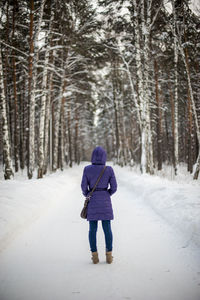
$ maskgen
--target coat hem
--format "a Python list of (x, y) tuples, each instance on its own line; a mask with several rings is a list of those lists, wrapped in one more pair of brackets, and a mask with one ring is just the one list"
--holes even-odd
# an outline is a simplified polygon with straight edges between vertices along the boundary
[(96, 219), (87, 219), (87, 221), (105, 221), (110, 220), (111, 221), (115, 219), (113, 218), (100, 218)]

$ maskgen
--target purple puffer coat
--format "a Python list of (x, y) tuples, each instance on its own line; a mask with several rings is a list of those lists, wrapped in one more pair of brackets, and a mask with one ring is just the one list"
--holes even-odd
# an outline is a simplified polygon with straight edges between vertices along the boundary
[[(97, 220), (113, 220), (113, 211), (110, 196), (117, 191), (117, 184), (114, 172), (111, 166), (107, 166), (95, 190), (92, 195), (88, 205), (87, 218), (88, 221)], [(100, 147), (96, 147), (93, 152), (91, 160), (92, 164), (85, 167), (84, 170), (81, 185), (82, 191), (84, 196), (87, 196), (94, 186), (106, 162), (106, 153), (104, 149)]]

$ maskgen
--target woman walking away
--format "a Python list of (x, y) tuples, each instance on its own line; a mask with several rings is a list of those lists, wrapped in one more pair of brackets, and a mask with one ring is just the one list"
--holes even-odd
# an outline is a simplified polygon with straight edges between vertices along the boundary
[(112, 254), (112, 247), (113, 237), (111, 227), (111, 220), (113, 220), (113, 211), (110, 196), (115, 193), (117, 189), (117, 185), (114, 172), (111, 166), (105, 166), (106, 160), (106, 154), (105, 150), (101, 147), (96, 147), (93, 151), (91, 159), (92, 164), (87, 166), (84, 168), (81, 186), (84, 196), (87, 196), (95, 185), (102, 171), (104, 170), (103, 174), (98, 183), (91, 197), (88, 205), (87, 214), (87, 219), (89, 222), (89, 240), (93, 263), (95, 264), (99, 262), (96, 239), (97, 229), (98, 225), (98, 221), (101, 220), (104, 233), (105, 237), (106, 251), (106, 259), (107, 263), (111, 264), (113, 259)]

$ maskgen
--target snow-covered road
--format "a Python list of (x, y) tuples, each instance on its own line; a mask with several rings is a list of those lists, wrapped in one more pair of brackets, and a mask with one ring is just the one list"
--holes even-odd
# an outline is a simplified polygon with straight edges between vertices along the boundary
[[(2, 238), (6, 243), (0, 254), (0, 300), (71, 300), (75, 299), (88, 300), (130, 299), (139, 300), (200, 300), (200, 251), (197, 245), (188, 242), (187, 235), (181, 234), (175, 227), (176, 221), (171, 227), (168, 223), (170, 217), (163, 218), (164, 210), (160, 204), (161, 211), (152, 209), (152, 193), (158, 192), (161, 198), (170, 189), (172, 195), (173, 185), (176, 195), (180, 187), (172, 184), (169, 188), (169, 182), (155, 183), (154, 189), (150, 188), (154, 179), (148, 177), (135, 175), (118, 167), (114, 167), (118, 183), (118, 192), (112, 197), (115, 219), (112, 224), (114, 239), (114, 263), (110, 265), (105, 263), (104, 244), (104, 238), (100, 222), (98, 234), (98, 247), (100, 259), (100, 263), (96, 265), (91, 264), (88, 241), (88, 223), (79, 217), (84, 198), (80, 194), (80, 183), (83, 165), (69, 170), (49, 176), (41, 180), (14, 183), (5, 183), (2, 187), (13, 186), (7, 194), (8, 198), (15, 198), (16, 202), (18, 197), (29, 198), (29, 192), (36, 197), (42, 196), (45, 204), (38, 211), (31, 200), (29, 208), (35, 211), (19, 230), (15, 230), (7, 225), (10, 231), (10, 238)], [(188, 186), (188, 192), (193, 191), (195, 196), (200, 190), (198, 186)], [(10, 214), (10, 209), (4, 217), (5, 223), (9, 221)], [(197, 202), (197, 197), (191, 200), (193, 204)]]

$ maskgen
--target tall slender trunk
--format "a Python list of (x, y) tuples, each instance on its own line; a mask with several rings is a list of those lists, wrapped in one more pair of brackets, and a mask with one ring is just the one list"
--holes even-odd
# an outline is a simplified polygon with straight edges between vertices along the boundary
[[(9, 69), (9, 52), (7, 46), (5, 49), (5, 58), (3, 63), (3, 57), (1, 56), (1, 62), (3, 83), (4, 91), (3, 89), (4, 96), (6, 100), (7, 119), (7, 123), (9, 135), (10, 151), (10, 156), (12, 160), (12, 144), (13, 138), (12, 134), (13, 130), (13, 103), (11, 95), (9, 95), (9, 87), (8, 89), (9, 83), (9, 76), (10, 78)], [(6, 12), (7, 19), (6, 24), (6, 43), (9, 44), (10, 27), (10, 23), (9, 18), (10, 20), (9, 13), (9, 3), (7, 3)], [(4, 162), (4, 155), (3, 157), (3, 164)], [(4, 63), (4, 67), (3, 69), (3, 65)], [(3, 54), (2, 53), (0, 54), (1, 55)], [(4, 154), (4, 149), (3, 152)], [(1, 51), (1, 47), (0, 50)]]
[(23, 82), (23, 91), (20, 96), (19, 105), (20, 115), (19, 122), (20, 130), (19, 128), (20, 136), (19, 138), (20, 142), (20, 148), (19, 146), (20, 152), (20, 168), (23, 170), (25, 166), (25, 162), (26, 144), (26, 136), (25, 119), (25, 103), (26, 95), (25, 95), (27, 87), (26, 86), (27, 81), (25, 79)]
[(30, 44), (29, 65), (29, 103), (28, 107), (29, 119), (29, 124), (28, 149), (28, 178), (31, 179), (33, 175), (35, 155), (34, 147), (35, 127), (35, 100), (33, 97), (32, 77), (33, 75), (33, 63), (34, 49), (33, 32), (34, 12), (34, 0), (30, 0)]
[(45, 117), (47, 101), (47, 68), (49, 61), (49, 52), (48, 50), (45, 54), (45, 61), (43, 75), (42, 86), (42, 90), (43, 94), (41, 98), (40, 115), (39, 135), (39, 144), (38, 163), (38, 178), (42, 178), (43, 176), (44, 168), (44, 139), (45, 131), (44, 133), (45, 125)]
[[(136, 0), (133, 0), (135, 12), (135, 20), (134, 24), (136, 40), (135, 42), (136, 54), (136, 69), (138, 84), (138, 102), (140, 106), (140, 114), (141, 124), (140, 128), (141, 140), (141, 162), (140, 166), (141, 170), (142, 173), (146, 173), (147, 169), (147, 140), (148, 136), (147, 119), (146, 120), (147, 112), (147, 106), (146, 99), (144, 96), (144, 79), (142, 59), (142, 54), (143, 52), (141, 48), (141, 31), (139, 23), (139, 17), (140, 19), (139, 10)], [(140, 3), (142, 9), (141, 11), (142, 27), (142, 31), (144, 28), (144, 14), (143, 9), (144, 5), (144, 1), (142, 0)]]
[(178, 121), (178, 68), (177, 70), (178, 62), (178, 52), (177, 35), (176, 30), (177, 22), (175, 4), (175, 0), (172, 1), (173, 11), (173, 25), (174, 45), (174, 171), (176, 176), (178, 172), (179, 151), (179, 140)]
[(29, 67), (29, 142), (28, 140), (29, 146), (29, 150), (28, 169), (28, 178), (31, 179), (33, 175), (33, 173), (35, 166), (35, 95), (36, 89), (37, 69), (37, 65), (39, 53), (34, 49), (36, 49), (35, 45), (38, 40), (39, 34), (41, 30), (41, 27), (43, 15), (45, 0), (42, 0), (41, 4), (40, 5), (40, 9), (38, 23), (34, 37), (33, 35), (34, 13), (34, 0), (30, 0), (30, 4), (31, 8), (30, 13), (30, 44)]
[(161, 121), (162, 123), (161, 117), (160, 100), (159, 96), (158, 79), (158, 67), (156, 59), (154, 62), (155, 84), (156, 97), (157, 109), (156, 107), (157, 114), (156, 112), (157, 118), (157, 156), (158, 166), (158, 170), (161, 170), (162, 168), (162, 147), (161, 126)]
[(58, 154), (59, 140), (59, 133), (60, 123), (61, 117), (60, 119), (61, 113), (62, 101), (64, 92), (65, 92), (66, 83), (65, 78), (65, 71), (63, 70), (62, 82), (61, 83), (60, 91), (57, 103), (56, 102), (56, 107), (54, 115), (54, 132), (53, 155), (53, 171), (56, 171), (58, 167), (58, 158), (59, 152)]
[(143, 139), (143, 144), (145, 148), (145, 156), (146, 154), (144, 169), (145, 167), (145, 172), (150, 172), (150, 163), (151, 165), (150, 158), (150, 147), (149, 149), (151, 137), (150, 126), (150, 117), (149, 96), (149, 62), (148, 58), (149, 42), (149, 28), (147, 22), (147, 20), (145, 20), (145, 5), (146, 3), (147, 7), (146, 18), (148, 18), (148, 4), (149, 0), (145, 1), (145, 3), (144, 4), (144, 0), (140, 0), (141, 10), (141, 29), (140, 33), (141, 35), (141, 39), (144, 44), (144, 48), (142, 49), (144, 62), (143, 63), (143, 121), (145, 118), (144, 125)]
[(75, 113), (75, 135), (74, 144), (75, 142), (74, 153), (75, 161), (78, 165), (80, 162), (80, 156), (79, 141), (79, 119), (78, 108), (76, 108)]
[(119, 160), (119, 150), (120, 146), (119, 133), (119, 129), (118, 112), (117, 104), (116, 93), (116, 86), (114, 80), (115, 82), (115, 78), (112, 79), (113, 96), (113, 104), (115, 120), (115, 139), (116, 143), (115, 148), (115, 159), (116, 157), (118, 163)]
[[(128, 162), (129, 148), (127, 140), (126, 130), (125, 125), (125, 118), (123, 102), (122, 97), (119, 101), (119, 111), (121, 122), (120, 121), (121, 127), (121, 139), (122, 143), (123, 159), (123, 164), (126, 165), (127, 165)], [(122, 96), (123, 98), (123, 93)]]
[(12, 162), (10, 152), (11, 147), (10, 146), (10, 140), (9, 133), (7, 116), (6, 103), (6, 96), (3, 77), (3, 72), (2, 57), (1, 48), (0, 50), (0, 78), (1, 98), (0, 96), (1, 101), (0, 105), (2, 120), (2, 125), (3, 133), (2, 131), (3, 139), (3, 150), (4, 170), (4, 178), (7, 179), (11, 179), (11, 176), (15, 175), (13, 173)]
[(53, 131), (54, 136), (53, 141), (54, 141), (53, 146), (53, 171), (56, 171), (58, 168), (58, 154), (59, 136), (60, 119), (61, 107), (61, 99), (59, 98), (56, 104), (56, 107), (54, 113), (54, 122), (53, 126), (54, 132)]
[[(170, 143), (169, 135), (168, 122), (167, 112), (165, 110), (164, 114), (164, 118), (165, 132), (166, 133), (165, 140), (165, 145), (164, 143), (165, 147), (164, 145), (165, 152), (164, 150), (163, 155), (164, 161), (168, 160), (166, 161), (169, 162), (170, 160), (171, 154), (168, 147), (169, 147)], [(165, 153), (165, 158), (164, 156)]]
[(14, 131), (14, 149), (15, 167), (15, 172), (18, 172), (19, 168), (19, 128), (18, 111), (18, 104), (17, 95), (16, 78), (16, 67), (15, 58), (13, 55), (13, 75), (14, 99), (15, 114), (14, 115), (15, 123), (14, 121), (15, 126)]
[(197, 110), (193, 94), (192, 86), (191, 82), (190, 73), (189, 64), (186, 58), (185, 53), (181, 45), (179, 43), (179, 48), (185, 65), (187, 76), (188, 85), (191, 101), (193, 114), (196, 128), (196, 131), (198, 143), (198, 154), (197, 158), (194, 172), (193, 179), (198, 179), (198, 177), (200, 170), (200, 128), (197, 114)]
[(55, 105), (54, 101), (51, 101), (50, 104), (50, 114), (49, 135), (49, 156), (50, 170), (53, 171), (57, 170), (56, 169), (54, 170), (54, 141), (55, 129), (54, 131), (55, 125), (54, 127), (55, 120)]
[[(19, 168), (19, 132), (18, 113), (18, 105), (17, 94), (16, 75), (16, 69), (15, 54), (15, 50), (12, 50), (12, 57), (13, 75), (13, 81), (14, 99), (14, 125), (15, 123), (14, 130), (14, 150), (15, 168), (15, 172), (18, 172)], [(14, 40), (15, 28), (15, 10), (16, 8), (14, 3), (13, 8), (13, 15), (12, 34), (12, 40)], [(14, 41), (13, 44), (14, 46)]]
[(187, 114), (187, 122), (188, 126), (187, 135), (187, 148), (188, 146), (187, 152), (187, 156), (188, 170), (191, 174), (193, 171), (193, 160), (192, 143), (192, 122), (193, 124), (192, 111), (191, 98), (189, 88), (188, 86), (188, 97)]
[(150, 81), (150, 71), (151, 59), (150, 55), (151, 51), (150, 47), (151, 37), (151, 1), (147, 1), (147, 10), (145, 26), (146, 26), (146, 31), (144, 35), (144, 65), (145, 65), (144, 69), (145, 73), (144, 72), (145, 84), (145, 92), (147, 99), (147, 103), (148, 115), (147, 113), (148, 119), (148, 171), (150, 174), (154, 174), (153, 147), (152, 129), (151, 118), (152, 96), (151, 86)]
[(71, 107), (70, 103), (68, 103), (67, 114), (67, 119), (68, 131), (68, 135), (69, 151), (69, 166), (72, 167), (72, 142), (71, 127)]
[(50, 116), (51, 110), (50, 112), (51, 107), (50, 96), (48, 93), (46, 101), (45, 119), (44, 132), (44, 155), (43, 170), (43, 174), (46, 174), (47, 170), (48, 162), (48, 158), (49, 140), (49, 130)]
[(175, 133), (175, 128), (174, 111), (174, 96), (173, 91), (171, 85), (169, 76), (168, 75), (169, 87), (170, 100), (171, 108), (171, 115), (172, 131), (172, 147), (171, 151), (172, 155), (172, 161), (174, 167), (175, 165), (175, 154), (174, 156), (175, 152), (174, 149)]
[[(53, 72), (51, 72), (49, 76), (49, 85), (47, 99), (46, 107), (45, 120), (45, 127), (44, 132), (45, 130), (44, 141), (44, 174), (46, 174), (48, 165), (48, 160), (49, 156), (50, 158), (52, 161), (52, 113), (53, 115), (52, 110), (53, 100)], [(51, 59), (51, 63), (53, 66), (54, 60), (54, 51), (52, 52)], [(50, 162), (50, 168), (52, 171), (52, 162), (51, 160)], [(49, 150), (49, 155), (48, 154), (48, 148)], [(51, 129), (50, 127), (51, 124)]]
[(60, 125), (60, 152), (59, 150), (60, 154), (60, 169), (63, 170), (64, 168), (64, 146), (65, 142), (64, 140), (65, 134), (64, 135), (65, 114), (65, 107), (66, 97), (64, 96), (63, 95), (61, 108)]
[[(193, 160), (192, 143), (192, 125), (193, 121), (192, 114), (192, 109), (190, 92), (189, 85), (187, 91), (188, 91), (187, 96), (188, 94), (187, 111), (187, 115), (186, 117), (188, 126), (187, 127), (188, 129), (186, 135), (187, 133), (187, 156), (188, 170), (191, 174), (193, 171)], [(187, 46), (184, 51), (185, 51), (185, 60), (189, 70), (188, 52)], [(187, 42), (186, 33), (184, 29), (184, 37), (185, 43)]]
[[(42, 84), (42, 92), (43, 94), (41, 98), (40, 116), (39, 137), (39, 147), (38, 168), (38, 178), (42, 178), (44, 173), (45, 152), (45, 144), (44, 146), (45, 138), (45, 116), (46, 112), (49, 112), (49, 108), (46, 109), (47, 105), (48, 97), (48, 90), (47, 92), (48, 84), (48, 73), (47, 69), (49, 64), (50, 56), (50, 51), (48, 46), (47, 46), (45, 54), (44, 66)], [(47, 34), (47, 43), (50, 42), (51, 37), (51, 25), (53, 21), (53, 15), (54, 17), (53, 13), (51, 16), (48, 33)], [(48, 142), (47, 140), (46, 138), (46, 142)]]

